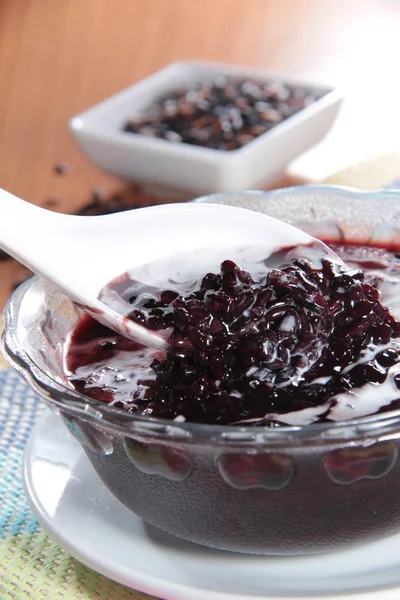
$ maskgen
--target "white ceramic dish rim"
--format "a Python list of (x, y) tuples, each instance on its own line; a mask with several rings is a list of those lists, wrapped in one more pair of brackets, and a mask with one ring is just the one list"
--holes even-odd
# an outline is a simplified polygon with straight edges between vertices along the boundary
[[(216, 160), (229, 157), (235, 159), (250, 150), (255, 150), (267, 139), (272, 141), (284, 131), (317, 113), (324, 108), (343, 99), (344, 95), (340, 88), (325, 85), (315, 84), (295, 78), (282, 76), (262, 69), (237, 66), (222, 63), (202, 61), (179, 61), (170, 64), (156, 72), (98, 103), (70, 119), (69, 124), (70, 130), (77, 133), (82, 132), (93, 139), (104, 140), (120, 144), (126, 148), (143, 147), (170, 151), (178, 157), (183, 154), (201, 157), (207, 157)], [(221, 76), (230, 75), (257, 77), (266, 81), (272, 79), (289, 85), (324, 90), (326, 94), (308, 106), (263, 134), (255, 138), (239, 149), (229, 151), (214, 149), (182, 143), (174, 143), (167, 140), (156, 138), (151, 138), (138, 134), (127, 133), (121, 130), (110, 130), (93, 123), (93, 119), (97, 118), (99, 114), (115, 110), (138, 90), (158, 82), (159, 76), (182, 66), (196, 70), (209, 69)]]

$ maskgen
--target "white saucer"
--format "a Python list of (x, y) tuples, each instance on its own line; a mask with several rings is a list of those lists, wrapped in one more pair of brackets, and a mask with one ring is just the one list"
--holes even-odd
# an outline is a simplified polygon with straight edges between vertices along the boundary
[(271, 558), (236, 554), (209, 549), (180, 540), (146, 525), (111, 496), (94, 471), (79, 445), (71, 436), (58, 417), (47, 411), (35, 428), (25, 453), (24, 472), (25, 488), (33, 508), (45, 529), (76, 558), (91, 568), (122, 584), (170, 600), (260, 600), (306, 598), (317, 600), (399, 600), (400, 572), (400, 535), (349, 551), (318, 556)]

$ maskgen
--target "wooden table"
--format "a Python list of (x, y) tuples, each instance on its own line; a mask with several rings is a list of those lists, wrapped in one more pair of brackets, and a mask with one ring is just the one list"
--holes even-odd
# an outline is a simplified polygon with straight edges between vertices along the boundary
[[(98, 171), (82, 156), (68, 133), (67, 122), (71, 116), (172, 61), (193, 58), (223, 61), (260, 67), (322, 83), (334, 83), (346, 86), (348, 102), (334, 129), (322, 145), (297, 162), (294, 170), (299, 174), (318, 178), (349, 162), (398, 146), (400, 93), (398, 73), (400, 5), (394, 0), (200, 0), (0, 0), (0, 186), (44, 207), (52, 199), (55, 211), (72, 212), (88, 201), (94, 186), (102, 186), (107, 194), (121, 186), (120, 182)], [(25, 276), (25, 271), (13, 261), (0, 263), (0, 307), (4, 303), (13, 283)], [(57, 176), (53, 167), (60, 160), (69, 166), (67, 174)], [(138, 197), (141, 203), (148, 201), (145, 197)]]

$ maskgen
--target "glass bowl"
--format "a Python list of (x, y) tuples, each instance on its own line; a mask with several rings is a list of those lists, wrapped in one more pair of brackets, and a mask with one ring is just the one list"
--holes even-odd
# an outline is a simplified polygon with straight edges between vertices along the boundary
[[(338, 423), (322, 423), (299, 427), (287, 426), (275, 428), (227, 427), (165, 421), (133, 415), (81, 395), (71, 388), (63, 372), (64, 347), (70, 331), (81, 314), (81, 310), (43, 279), (33, 277), (15, 291), (6, 307), (6, 327), (2, 341), (4, 356), (53, 411), (57, 412), (77, 439), (103, 482), (116, 497), (132, 511), (151, 524), (181, 538), (219, 549), (262, 554), (297, 554), (325, 552), (400, 532), (400, 462), (398, 458), (400, 431), (400, 410)], [(376, 244), (400, 241), (400, 194), (395, 192), (365, 193), (327, 186), (306, 186), (266, 193), (250, 192), (209, 196), (197, 201), (233, 204), (263, 212), (302, 226), (313, 233), (335, 241), (358, 240)]]

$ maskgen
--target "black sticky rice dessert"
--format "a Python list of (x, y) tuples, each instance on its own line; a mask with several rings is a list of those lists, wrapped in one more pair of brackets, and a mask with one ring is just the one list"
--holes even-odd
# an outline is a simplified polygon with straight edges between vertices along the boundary
[[(68, 357), (72, 384), (81, 392), (131, 412), (158, 418), (223, 425), (301, 425), (329, 420), (338, 421), (391, 409), (400, 398), (400, 370), (397, 365), (400, 348), (400, 323), (380, 301), (379, 283), (373, 265), (365, 263), (347, 270), (327, 257), (317, 262), (309, 247), (305, 259), (298, 248), (279, 252), (265, 260), (255, 276), (231, 260), (222, 261), (219, 273), (206, 273), (201, 279), (168, 289), (158, 290), (123, 277), (109, 286), (131, 305), (129, 318), (153, 330), (165, 330), (170, 345), (165, 354), (147, 349), (126, 340), (85, 317), (72, 335)], [(395, 268), (399, 260), (387, 252), (383, 257)]]

